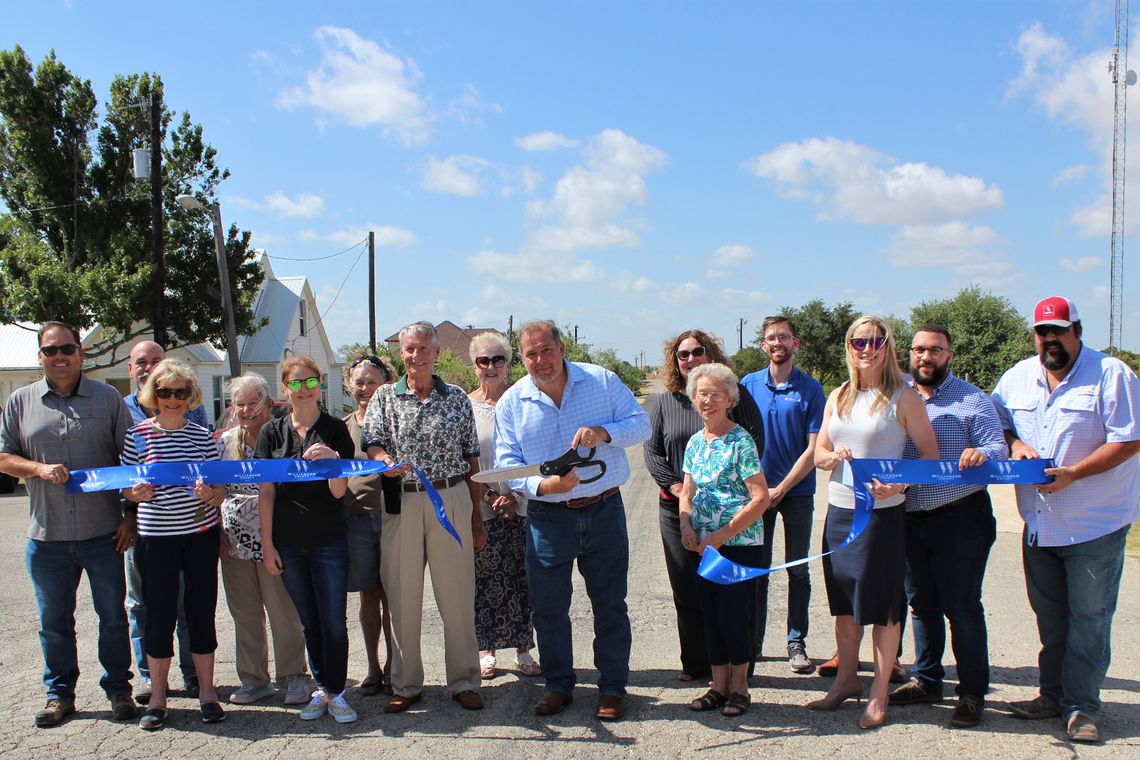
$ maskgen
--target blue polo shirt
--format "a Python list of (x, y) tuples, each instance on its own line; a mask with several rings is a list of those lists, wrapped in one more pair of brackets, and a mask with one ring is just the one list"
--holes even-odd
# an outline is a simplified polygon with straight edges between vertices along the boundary
[[(764, 423), (765, 441), (761, 464), (769, 485), (774, 486), (784, 479), (808, 445), (808, 438), (811, 433), (818, 433), (821, 427), (826, 401), (821, 384), (809, 375), (794, 367), (786, 385), (778, 386), (771, 382), (768, 368), (747, 375), (740, 381), (754, 398)], [(815, 471), (814, 466), (804, 478), (789, 491), (785, 496), (812, 496), (815, 491)]]

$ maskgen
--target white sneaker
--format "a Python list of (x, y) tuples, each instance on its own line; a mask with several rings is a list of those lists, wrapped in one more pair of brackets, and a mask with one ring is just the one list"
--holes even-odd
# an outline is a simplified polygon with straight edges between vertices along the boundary
[(303, 720), (314, 720), (320, 718), (328, 712), (329, 704), (329, 700), (326, 694), (323, 690), (319, 689), (312, 693), (311, 699), (305, 707), (300, 711), (300, 718)]
[(307, 703), (310, 698), (309, 679), (303, 675), (296, 675), (288, 677), (284, 703), (287, 705), (302, 705)]
[(344, 691), (327, 701), (327, 710), (334, 718), (338, 723), (348, 723), (355, 722), (358, 717), (356, 711), (349, 706), (344, 697)]
[(229, 702), (240, 705), (251, 704), (258, 701), (276, 695), (276, 689), (271, 683), (260, 687), (244, 684), (230, 695)]

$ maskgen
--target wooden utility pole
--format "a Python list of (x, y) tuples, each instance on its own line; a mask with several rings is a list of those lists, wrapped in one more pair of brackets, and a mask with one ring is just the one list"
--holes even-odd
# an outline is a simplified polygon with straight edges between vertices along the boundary
[(153, 340), (165, 349), (168, 343), (168, 338), (165, 322), (165, 271), (163, 245), (162, 184), (161, 133), (161, 121), (160, 98), (152, 78), (151, 83), (152, 88), (150, 105), (151, 117), (151, 181), (153, 268), (152, 280), (153, 306), (152, 318)]
[(513, 345), (513, 315), (509, 315), (508, 320), (508, 332), (507, 334), (508, 342)]
[(369, 259), (369, 341), (370, 351), (372, 355), (376, 355), (376, 299), (375, 284), (376, 280), (375, 265), (375, 236), (374, 231), (369, 231), (368, 236)]

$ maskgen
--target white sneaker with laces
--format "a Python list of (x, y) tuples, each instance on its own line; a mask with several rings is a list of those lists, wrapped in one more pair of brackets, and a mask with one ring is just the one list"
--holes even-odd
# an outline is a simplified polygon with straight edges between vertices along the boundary
[(327, 710), (334, 718), (338, 723), (348, 723), (355, 722), (358, 716), (355, 710), (349, 706), (344, 697), (344, 692), (332, 697), (327, 703)]
[(301, 712), (299, 717), (303, 720), (314, 720), (320, 718), (328, 712), (329, 704), (329, 700), (326, 694), (323, 690), (319, 689), (312, 693), (311, 699)]
[(276, 695), (276, 688), (270, 683), (260, 687), (244, 684), (230, 695), (229, 702), (240, 705), (251, 704), (258, 701)]
[(284, 703), (287, 705), (301, 705), (305, 704), (309, 701), (310, 697), (309, 681), (307, 677), (302, 675), (296, 675), (288, 677)]

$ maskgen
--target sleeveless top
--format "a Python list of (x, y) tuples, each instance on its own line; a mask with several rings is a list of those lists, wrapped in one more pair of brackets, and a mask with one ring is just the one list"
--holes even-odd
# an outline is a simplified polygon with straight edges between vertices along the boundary
[[(881, 412), (871, 413), (872, 404), (880, 394), (876, 389), (859, 391), (855, 399), (850, 419), (843, 419), (834, 411), (828, 423), (828, 431), (834, 448), (843, 445), (850, 448), (853, 458), (894, 459), (901, 458), (907, 438), (906, 430), (897, 418), (897, 404), (901, 391), (895, 393)], [(829, 503), (839, 508), (854, 509), (855, 499), (853, 487), (849, 485), (851, 477), (849, 466), (845, 462), (831, 472), (829, 486)], [(905, 503), (905, 495), (899, 494), (875, 500), (875, 509), (893, 507)]]

